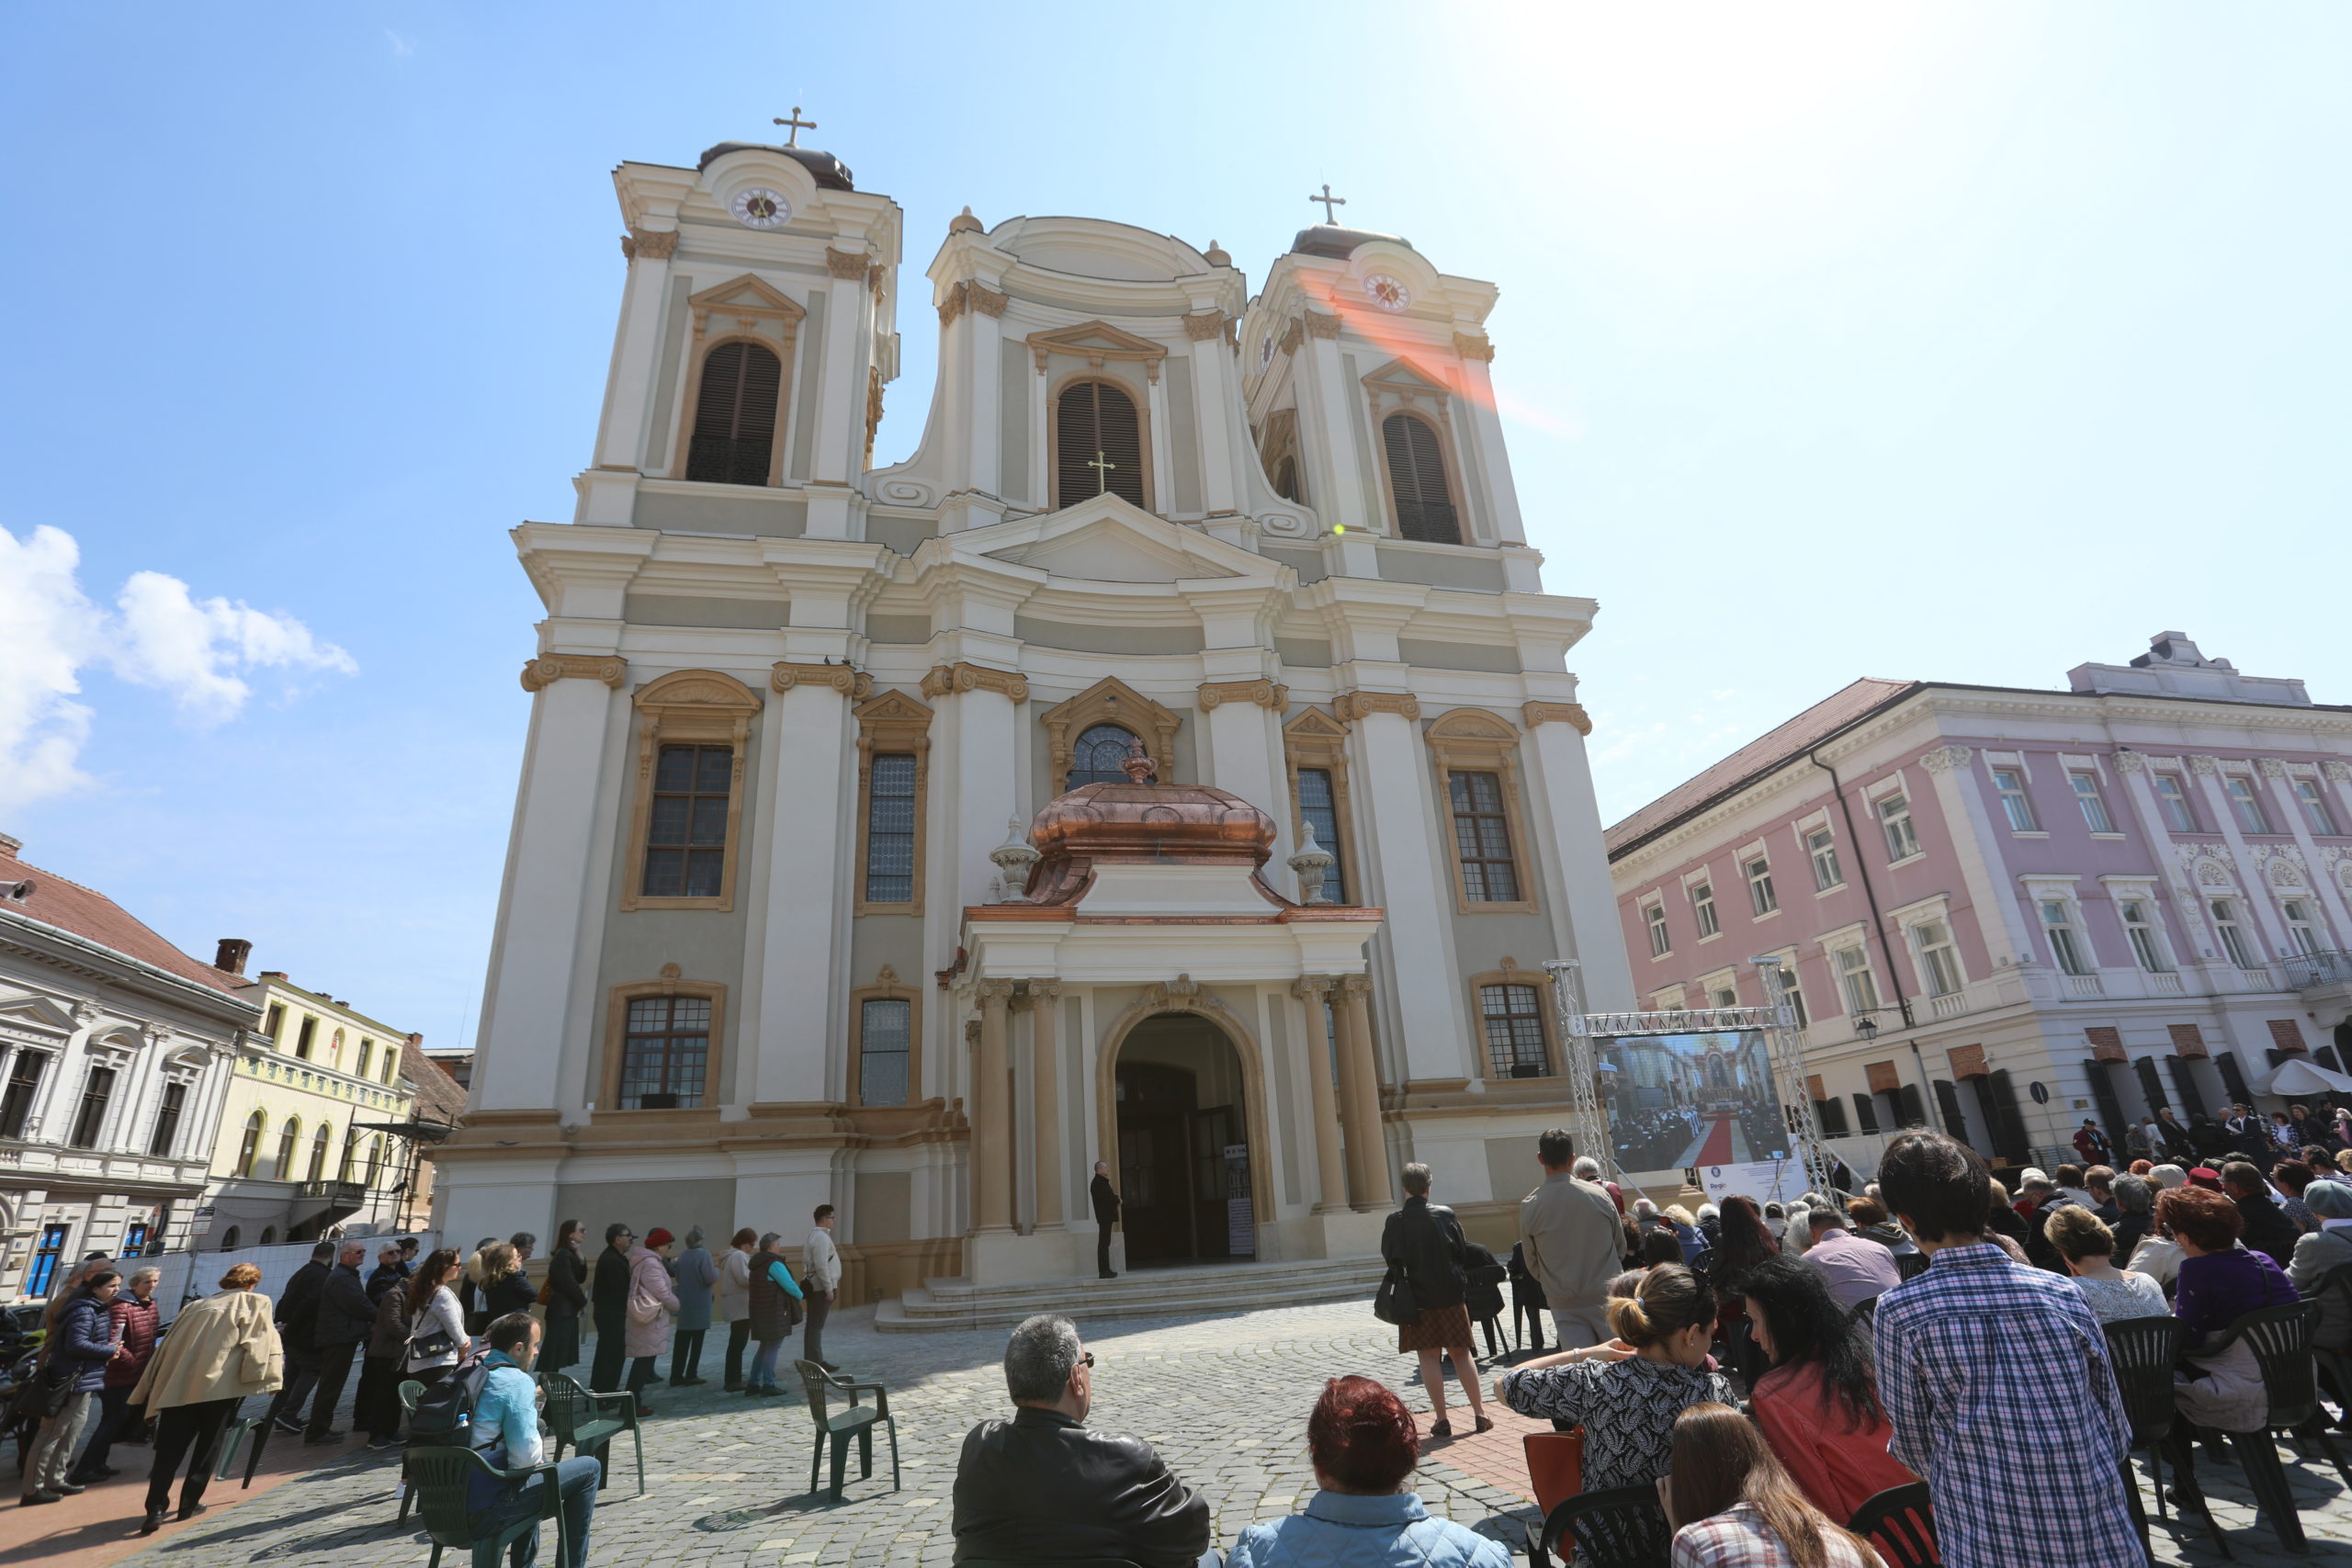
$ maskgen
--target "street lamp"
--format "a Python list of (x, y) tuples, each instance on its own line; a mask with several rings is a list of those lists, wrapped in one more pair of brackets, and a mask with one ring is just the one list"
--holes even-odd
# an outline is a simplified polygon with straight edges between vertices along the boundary
[(1881, 1030), (1881, 1026), (1873, 1014), (1866, 1013), (1857, 1017), (1852, 1024), (1855, 1032), (1863, 1041), (1866, 1045), (1873, 1043)]

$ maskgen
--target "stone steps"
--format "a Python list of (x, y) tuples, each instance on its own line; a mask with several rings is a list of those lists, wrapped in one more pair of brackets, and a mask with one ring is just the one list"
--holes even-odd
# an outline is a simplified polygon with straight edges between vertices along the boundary
[(874, 1327), (882, 1333), (909, 1333), (1013, 1325), (1035, 1313), (1063, 1313), (1083, 1325), (1116, 1318), (1192, 1315), (1353, 1300), (1363, 1303), (1367, 1310), (1385, 1267), (1375, 1256), (1278, 1263), (1215, 1265), (1130, 1271), (1113, 1280), (1079, 1279), (980, 1287), (966, 1279), (937, 1279), (877, 1304)]

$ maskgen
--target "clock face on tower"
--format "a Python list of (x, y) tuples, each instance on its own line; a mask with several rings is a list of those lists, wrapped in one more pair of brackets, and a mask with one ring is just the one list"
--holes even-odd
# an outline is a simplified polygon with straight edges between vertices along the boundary
[(1363, 285), (1366, 294), (1375, 306), (1390, 311), (1402, 311), (1411, 303), (1410, 290), (1399, 280), (1384, 273), (1366, 276)]
[(747, 188), (734, 196), (729, 205), (733, 216), (745, 226), (760, 230), (769, 230), (780, 227), (790, 219), (792, 209), (788, 199), (780, 193), (769, 188), (754, 186)]

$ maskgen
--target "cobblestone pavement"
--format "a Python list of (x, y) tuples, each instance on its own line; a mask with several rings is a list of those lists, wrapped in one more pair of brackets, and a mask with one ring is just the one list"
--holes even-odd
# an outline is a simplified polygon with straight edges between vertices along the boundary
[[(591, 1561), (636, 1568), (797, 1568), (800, 1564), (945, 1564), (951, 1560), (950, 1502), (955, 1461), (966, 1430), (1006, 1408), (1000, 1368), (1003, 1330), (879, 1337), (863, 1310), (840, 1315), (827, 1328), (827, 1353), (848, 1372), (887, 1383), (898, 1422), (903, 1485), (892, 1490), (888, 1444), (877, 1438), (875, 1477), (858, 1481), (854, 1453), (842, 1504), (808, 1490), (811, 1429), (798, 1396), (752, 1403), (718, 1393), (718, 1347), (706, 1349), (705, 1388), (650, 1390), (660, 1412), (646, 1422), (647, 1495), (639, 1498), (626, 1439), (613, 1450), (613, 1479), (595, 1513)], [(1361, 1371), (1405, 1391), (1417, 1411), (1427, 1404), (1406, 1358), (1362, 1304), (1281, 1309), (1211, 1317), (1080, 1324), (1098, 1360), (1094, 1424), (1145, 1436), (1216, 1508), (1216, 1543), (1227, 1549), (1246, 1524), (1292, 1514), (1314, 1488), (1304, 1453), (1304, 1420), (1326, 1377)], [(356, 1450), (347, 1458), (196, 1522), (126, 1560), (143, 1568), (219, 1568), (255, 1562), (310, 1568), (372, 1568), (424, 1562), (430, 1545), (419, 1530), (396, 1524), (395, 1458)], [(2352, 1562), (2352, 1502), (2324, 1459), (2296, 1464), (2288, 1465), (2314, 1547), (2309, 1557), (2287, 1558), (2257, 1520), (2235, 1466), (2200, 1469), (2240, 1563)], [(1535, 1512), (1509, 1461), (1509, 1442), (1462, 1443), (1458, 1467), (1434, 1444), (1415, 1483), (1430, 1509), (1524, 1549), (1524, 1524)], [(2158, 1563), (2221, 1562), (2202, 1530), (2155, 1522)], [(2031, 1506), (2035, 1470), (2069, 1461), (2062, 1437), (2045, 1451), (2020, 1458), (2019, 1506)], [(216, 1486), (211, 1501), (232, 1502), (234, 1490)]]

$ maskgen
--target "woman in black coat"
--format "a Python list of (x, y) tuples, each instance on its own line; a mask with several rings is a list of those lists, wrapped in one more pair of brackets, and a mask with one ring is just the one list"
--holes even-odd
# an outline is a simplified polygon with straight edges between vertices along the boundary
[(1419, 1162), (1404, 1166), (1401, 1181), (1408, 1196), (1402, 1207), (1386, 1217), (1381, 1254), (1391, 1269), (1402, 1272), (1419, 1310), (1415, 1318), (1398, 1326), (1399, 1352), (1418, 1353), (1434, 1418), (1427, 1435), (1438, 1438), (1452, 1437), (1440, 1357), (1451, 1355), (1470, 1404), (1477, 1432), (1491, 1430), (1494, 1424), (1485, 1414), (1466, 1304), (1468, 1283), (1464, 1264), (1468, 1243), (1452, 1209), (1429, 1203), (1431, 1168)]
[(543, 1375), (559, 1372), (580, 1359), (580, 1318), (589, 1304), (586, 1288), (587, 1268), (580, 1251), (585, 1232), (581, 1220), (564, 1220), (548, 1260), (546, 1292), (545, 1339), (537, 1365)]

